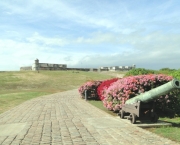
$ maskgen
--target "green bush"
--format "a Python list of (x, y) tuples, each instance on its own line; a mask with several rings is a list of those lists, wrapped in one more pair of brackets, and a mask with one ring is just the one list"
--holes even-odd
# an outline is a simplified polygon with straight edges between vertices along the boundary
[(160, 71), (174, 71), (176, 69), (165, 68), (161, 68)]
[(163, 68), (158, 71), (156, 72), (159, 74), (164, 74), (171, 75), (171, 72), (172, 74), (175, 70), (176, 72), (176, 69), (164, 68)]
[(170, 75), (179, 80), (180, 80), (180, 68), (179, 70), (173, 71), (170, 73)]
[(130, 76), (142, 75), (151, 74), (155, 74), (155, 71), (154, 70), (150, 70), (142, 68), (136, 68), (134, 69), (133, 69), (127, 72), (125, 76), (125, 77)]

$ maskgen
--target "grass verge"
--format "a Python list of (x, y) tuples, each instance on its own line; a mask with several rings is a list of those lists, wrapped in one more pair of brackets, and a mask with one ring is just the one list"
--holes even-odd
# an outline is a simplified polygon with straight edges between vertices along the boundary
[(88, 100), (87, 102), (96, 107), (109, 114), (113, 116), (117, 116), (117, 114), (112, 112), (112, 111), (107, 110), (103, 105), (102, 101), (97, 100), (99, 101), (93, 100)]
[(44, 92), (21, 92), (17, 93), (12, 93), (4, 94), (0, 94), (0, 113), (2, 113), (20, 104), (25, 101), (41, 96), (49, 94), (50, 93)]
[(149, 131), (159, 135), (163, 137), (167, 138), (176, 142), (180, 143), (180, 131), (179, 127), (175, 127), (173, 126), (171, 127), (166, 127), (152, 128), (146, 129)]
[(172, 124), (172, 126), (166, 127), (152, 128), (148, 128), (147, 130), (154, 133), (164, 137), (177, 142), (180, 143), (180, 117), (170, 118), (165, 117), (163, 118), (158, 119)]

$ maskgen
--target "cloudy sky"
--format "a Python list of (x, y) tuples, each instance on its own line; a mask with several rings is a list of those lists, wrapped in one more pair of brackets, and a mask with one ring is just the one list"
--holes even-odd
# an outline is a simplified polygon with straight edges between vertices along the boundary
[(37, 57), (41, 62), (67, 64), (68, 67), (86, 67), (117, 66), (131, 65), (134, 64), (139, 68), (154, 69), (159, 69), (167, 67), (178, 69), (180, 68), (180, 0), (112, 0), (114, 1), (107, 0), (2, 0), (0, 3), (0, 34), (0, 70), (18, 70), (22, 66), (32, 65), (32, 64)]

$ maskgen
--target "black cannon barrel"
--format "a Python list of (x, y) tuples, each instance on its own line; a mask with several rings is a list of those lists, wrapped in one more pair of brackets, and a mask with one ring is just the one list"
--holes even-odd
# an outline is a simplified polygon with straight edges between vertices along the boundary
[(180, 80), (174, 79), (173, 80), (165, 84), (151, 90), (147, 92), (141, 94), (135, 97), (128, 100), (127, 100), (125, 104), (131, 104), (135, 103), (139, 101), (146, 103), (147, 103), (153, 100), (158, 98), (158, 97), (167, 93), (177, 88), (180, 89)]

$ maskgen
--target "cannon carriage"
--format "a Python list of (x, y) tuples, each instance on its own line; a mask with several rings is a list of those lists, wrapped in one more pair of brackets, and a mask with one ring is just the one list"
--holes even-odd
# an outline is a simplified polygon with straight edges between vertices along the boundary
[(137, 96), (126, 101), (126, 102), (122, 107), (118, 114), (122, 120), (128, 114), (127, 119), (129, 119), (133, 124), (136, 123), (136, 120), (141, 120), (139, 121), (146, 120), (150, 120), (154, 123), (157, 122), (159, 117), (158, 116), (155, 110), (155, 106), (156, 104), (155, 100), (160, 96), (165, 94), (175, 89), (180, 89), (180, 81), (176, 79), (173, 79), (173, 80), (165, 84), (151, 90), (147, 92), (141, 94)]

